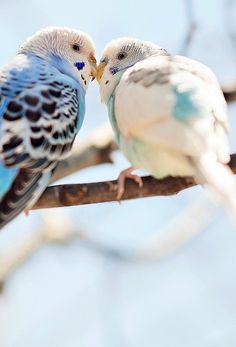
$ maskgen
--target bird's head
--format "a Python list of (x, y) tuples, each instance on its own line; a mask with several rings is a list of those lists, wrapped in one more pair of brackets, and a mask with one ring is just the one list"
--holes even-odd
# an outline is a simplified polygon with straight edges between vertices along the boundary
[(90, 80), (95, 77), (97, 68), (95, 56), (95, 46), (89, 35), (83, 32), (68, 28), (60, 27), (47, 27), (27, 39), (19, 49), (19, 53), (30, 54), (35, 55), (44, 59), (45, 59), (55, 66), (63, 73), (70, 76), (76, 80), (79, 81), (83, 88), (87, 89)]
[(115, 88), (119, 82), (124, 72), (138, 62), (156, 54), (162, 55), (166, 55), (168, 54), (164, 49), (157, 45), (153, 43), (136, 39), (128, 38), (120, 38), (110, 42), (105, 48), (102, 54), (102, 57), (98, 66), (97, 73), (97, 80), (100, 85), (100, 91), (102, 102), (108, 102), (109, 99)]

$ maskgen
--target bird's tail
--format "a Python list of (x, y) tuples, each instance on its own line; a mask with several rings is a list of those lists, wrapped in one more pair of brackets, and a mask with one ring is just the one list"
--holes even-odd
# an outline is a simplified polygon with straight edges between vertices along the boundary
[(213, 158), (209, 158), (207, 155), (202, 157), (194, 160), (195, 167), (197, 171), (197, 178), (199, 179), (199, 183), (206, 185), (206, 186), (210, 192), (214, 197), (216, 202), (218, 201), (221, 205), (222, 203), (236, 224), (236, 182), (234, 176), (232, 172), (228, 166), (217, 161)]
[(1, 229), (21, 212), (26, 209), (29, 209), (36, 202), (43, 192), (47, 186), (49, 182), (51, 176), (51, 172), (40, 173), (42, 172), (35, 173), (30, 170), (25, 169), (21, 169), (13, 182), (10, 190), (8, 191), (0, 202), (0, 229)]

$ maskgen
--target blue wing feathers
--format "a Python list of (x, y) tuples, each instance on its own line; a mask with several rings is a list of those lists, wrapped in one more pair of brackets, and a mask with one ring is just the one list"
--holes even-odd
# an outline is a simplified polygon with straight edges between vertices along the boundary
[(62, 73), (48, 61), (35, 56), (20, 54), (9, 64), (4, 66), (0, 71), (0, 229), (22, 211), (32, 205), (40, 196), (47, 186), (52, 172), (56, 165), (70, 150), (77, 132), (83, 122), (85, 110), (85, 90), (72, 78)]
[(15, 168), (8, 168), (2, 163), (0, 163), (0, 202), (1, 200), (1, 199), (4, 195), (10, 188), (16, 176), (19, 171), (19, 169)]

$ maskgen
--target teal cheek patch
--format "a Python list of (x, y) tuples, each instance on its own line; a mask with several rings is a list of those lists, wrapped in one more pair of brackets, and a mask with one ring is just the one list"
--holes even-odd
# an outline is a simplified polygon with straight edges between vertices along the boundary
[(181, 92), (176, 88), (173, 88), (173, 92), (175, 96), (175, 102), (172, 115), (177, 119), (184, 122), (184, 121), (188, 121), (191, 117), (196, 116), (201, 113), (200, 112), (200, 108), (193, 99), (193, 90), (189, 91)]

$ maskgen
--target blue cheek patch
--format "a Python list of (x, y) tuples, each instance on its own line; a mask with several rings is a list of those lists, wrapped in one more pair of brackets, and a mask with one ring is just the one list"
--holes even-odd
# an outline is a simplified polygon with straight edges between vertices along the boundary
[(79, 71), (83, 69), (85, 65), (85, 63), (83, 62), (77, 62), (74, 64), (75, 66)]
[(108, 70), (110, 71), (112, 75), (114, 75), (120, 70), (116, 67), (112, 67)]

